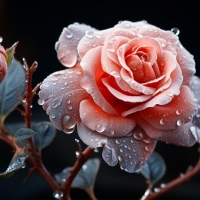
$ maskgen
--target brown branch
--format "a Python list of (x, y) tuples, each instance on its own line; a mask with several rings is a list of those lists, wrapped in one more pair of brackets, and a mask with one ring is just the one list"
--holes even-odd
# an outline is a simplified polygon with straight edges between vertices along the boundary
[(84, 152), (80, 152), (79, 150), (79, 157), (78, 155), (77, 160), (76, 162), (70, 171), (70, 172), (67, 178), (63, 184), (62, 187), (63, 194), (64, 192), (63, 198), (60, 199), (62, 200), (66, 199), (68, 200), (72, 199), (70, 197), (70, 191), (71, 185), (74, 179), (85, 162), (91, 157), (94, 152), (94, 150), (89, 147), (87, 147)]
[(167, 184), (166, 185), (164, 188), (158, 188), (160, 189), (156, 192), (152, 193), (152, 192), (146, 195), (145, 198), (142, 199), (147, 200), (152, 200), (156, 199), (166, 193), (183, 183), (187, 181), (198, 173), (200, 172), (200, 158), (199, 160), (195, 167), (192, 169), (186, 172), (183, 176), (179, 177), (176, 179)]

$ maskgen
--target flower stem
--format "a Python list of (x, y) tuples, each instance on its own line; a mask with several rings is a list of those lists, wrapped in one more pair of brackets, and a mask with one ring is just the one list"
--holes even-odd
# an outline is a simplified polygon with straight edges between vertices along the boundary
[(198, 162), (196, 165), (193, 169), (186, 172), (183, 176), (179, 177), (167, 184), (164, 188), (160, 188), (158, 191), (153, 193), (151, 192), (147, 195), (146, 196), (144, 199), (145, 200), (152, 200), (156, 199), (166, 193), (183, 183), (187, 181), (198, 173), (200, 172), (200, 158)]
[(70, 191), (71, 185), (74, 179), (85, 162), (91, 157), (94, 152), (94, 150), (89, 147), (87, 147), (84, 152), (81, 152), (77, 159), (76, 163), (74, 165), (70, 171), (70, 172), (67, 178), (63, 184), (62, 187), (62, 191), (64, 192), (64, 196), (63, 196), (62, 200), (66, 199), (68, 200), (72, 199), (70, 197)]

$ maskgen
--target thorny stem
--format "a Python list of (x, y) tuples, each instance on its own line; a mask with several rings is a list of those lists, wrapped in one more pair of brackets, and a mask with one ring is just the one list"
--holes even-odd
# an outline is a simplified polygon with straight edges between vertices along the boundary
[(177, 178), (169, 183), (163, 188), (159, 188), (159, 190), (158, 191), (153, 193), (153, 192), (148, 193), (147, 195), (142, 197), (143, 200), (152, 200), (156, 199), (166, 193), (183, 183), (187, 181), (198, 173), (200, 172), (200, 158), (199, 160), (195, 167), (192, 169), (188, 171), (182, 176)]
[[(32, 82), (32, 76), (37, 67), (37, 63), (35, 61), (33, 64), (29, 69), (29, 67), (25, 59), (23, 59), (24, 63), (24, 67), (26, 72), (26, 90), (25, 101), (21, 103), (24, 107), (25, 111), (25, 120), (26, 128), (31, 128), (31, 106), (33, 97), (32, 86), (31, 88)], [(60, 188), (59, 186), (54, 180), (46, 169), (42, 162), (40, 154), (37, 150), (34, 144), (32, 139), (29, 139), (30, 148), (33, 155), (34, 156), (29, 156), (29, 161), (31, 162), (35, 169), (39, 170), (38, 171), (43, 177), (47, 182), (53, 191), (59, 190)]]
[(79, 157), (78, 155), (77, 160), (76, 162), (70, 171), (70, 172), (67, 178), (63, 184), (62, 187), (63, 194), (64, 192), (63, 198), (60, 199), (62, 200), (66, 199), (68, 200), (72, 199), (70, 197), (70, 193), (69, 195), (70, 191), (71, 185), (74, 179), (83, 165), (91, 156), (94, 152), (94, 150), (89, 147), (87, 147), (84, 152), (79, 152)]

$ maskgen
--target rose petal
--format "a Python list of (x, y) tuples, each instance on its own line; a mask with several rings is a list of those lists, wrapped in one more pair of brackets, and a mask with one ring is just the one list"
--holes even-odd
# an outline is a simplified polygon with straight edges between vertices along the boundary
[(154, 127), (163, 130), (170, 130), (174, 129), (178, 126), (181, 126), (182, 123), (186, 123), (190, 121), (196, 113), (196, 109), (195, 109), (197, 106), (192, 93), (190, 89), (186, 86), (182, 85), (180, 90), (180, 94), (179, 95), (174, 97), (171, 102), (164, 106), (161, 106), (157, 105), (151, 108), (148, 108), (144, 110), (139, 112), (140, 116)]
[(66, 28), (64, 28), (59, 38), (58, 42), (56, 42), (55, 47), (55, 48), (57, 52), (57, 56), (59, 60), (64, 66), (69, 67), (73, 67), (76, 63), (78, 58), (77, 47), (80, 41), (86, 33), (86, 31), (97, 30), (85, 24), (83, 24), (75, 23), (70, 25)]
[(102, 80), (100, 78), (104, 73), (104, 71), (102, 71), (101, 64), (101, 53), (102, 47), (97, 47), (93, 49), (90, 49), (83, 58), (80, 64), (82, 66), (84, 73), (85, 76), (84, 77), (81, 81), (81, 85), (91, 96), (96, 104), (108, 113), (115, 115), (117, 115), (116, 111), (114, 109), (105, 98), (100, 91), (100, 87), (99, 87), (102, 83), (98, 81)]
[(182, 126), (177, 126), (175, 129), (171, 130), (164, 130), (158, 129), (149, 124), (149, 123), (138, 115), (137, 116), (137, 121), (140, 126), (142, 126), (147, 135), (151, 138), (169, 143), (171, 143), (177, 145), (189, 147), (195, 144), (197, 140), (197, 136), (193, 129), (194, 125), (190, 122), (180, 125)]
[(133, 108), (122, 113), (122, 116), (126, 116), (133, 113), (143, 110), (150, 107), (154, 107), (156, 105), (165, 105), (171, 101), (174, 96), (179, 95), (180, 91), (180, 87), (182, 82), (182, 80), (180, 77), (181, 71), (179, 67), (177, 67), (171, 74), (172, 83), (169, 88), (168, 88), (164, 91), (163, 92), (158, 94), (151, 99), (145, 103), (140, 104), (140, 105)]
[(108, 29), (101, 31), (96, 31), (90, 32), (90, 34), (89, 35), (85, 35), (79, 43), (78, 46), (78, 51), (80, 58), (83, 58), (84, 56), (89, 50), (99, 46), (103, 46), (104, 44), (104, 42), (108, 34), (112, 33), (113, 29), (111, 28), (112, 29)]
[(136, 96), (132, 95), (132, 96), (124, 94), (117, 90), (113, 87), (112, 86), (112, 80), (109, 78), (102, 78), (102, 81), (103, 83), (112, 94), (118, 99), (122, 100), (126, 102), (130, 102), (134, 103), (141, 102), (145, 101), (151, 98), (153, 96), (149, 95), (142, 95)]
[[(121, 168), (130, 173), (136, 172), (140, 170), (144, 165), (147, 159), (148, 159), (155, 147), (156, 143), (155, 141), (150, 139), (139, 126), (134, 130), (135, 138), (133, 135), (131, 136), (111, 138), (106, 137), (99, 134), (95, 131), (93, 131), (86, 127), (82, 122), (78, 122), (77, 129), (78, 129), (78, 133), (81, 139), (84, 143), (88, 145), (92, 148), (100, 147), (103, 146), (104, 148), (102, 154), (103, 159), (111, 166), (115, 166), (118, 162), (118, 160), (121, 167)], [(141, 133), (143, 137), (141, 139)]]
[[(135, 133), (131, 136), (122, 137), (118, 138), (109, 138), (106, 143), (104, 147), (102, 155), (104, 160), (110, 165), (112, 166), (117, 163), (116, 162), (116, 158), (119, 160), (120, 168), (130, 173), (132, 173), (140, 171), (151, 154), (155, 147), (156, 143), (155, 141), (149, 139), (144, 132), (140, 127), (138, 127), (132, 132)], [(142, 140), (139, 136), (143, 135), (144, 137)]]
[(39, 97), (38, 103), (43, 106), (43, 108), (47, 113), (50, 117), (51, 122), (53, 123), (56, 128), (60, 130), (67, 131), (66, 129), (71, 129), (70, 126), (75, 126), (76, 122), (79, 118), (79, 105), (82, 100), (88, 98), (88, 94), (80, 85), (80, 81), (83, 76), (83, 70), (79, 67), (73, 67), (75, 68), (56, 72), (52, 74), (45, 79), (40, 87), (41, 91), (39, 93)]
[(199, 94), (200, 85), (200, 81), (199, 77), (195, 76), (193, 76), (190, 83), (190, 87), (194, 95), (194, 97), (196, 101), (198, 107), (198, 111), (196, 115), (195, 115), (193, 119), (193, 123), (199, 127), (200, 127), (200, 94), (199, 96), (200, 92)]
[(108, 113), (105, 113), (100, 107), (96, 105), (92, 99), (88, 100), (83, 100), (80, 104), (80, 117), (82, 121), (89, 129), (94, 130), (95, 130), (102, 135), (108, 136), (111, 137), (118, 137), (127, 135), (130, 131), (132, 131), (136, 124), (136, 122), (134, 118), (126, 118), (119, 116), (112, 115)]

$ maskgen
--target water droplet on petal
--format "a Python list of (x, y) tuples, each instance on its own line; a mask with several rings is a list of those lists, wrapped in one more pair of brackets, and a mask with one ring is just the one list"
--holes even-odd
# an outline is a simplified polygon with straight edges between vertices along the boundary
[(110, 131), (111, 135), (114, 135), (115, 132), (116, 131), (112, 130)]
[(177, 126), (181, 126), (182, 123), (180, 119), (178, 120), (177, 121)]
[(163, 119), (160, 119), (160, 124), (163, 125), (166, 123), (166, 119), (165, 118), (161, 118)]
[(150, 146), (145, 146), (145, 150), (147, 151), (150, 151)]
[(0, 44), (3, 40), (3, 39), (0, 35)]
[(54, 119), (55, 117), (55, 115), (51, 115), (51, 118)]
[(43, 99), (39, 99), (38, 102), (39, 105), (44, 105), (45, 101)]
[(179, 115), (181, 114), (181, 110), (176, 110), (176, 114)]
[(89, 38), (93, 38), (94, 36), (94, 31), (92, 30), (90, 31), (86, 31), (86, 36)]
[(63, 131), (64, 133), (69, 134), (73, 133), (73, 132), (75, 128), (76, 127), (69, 129), (65, 129), (64, 127)]
[(175, 27), (170, 30), (174, 33), (174, 34), (178, 36), (180, 34), (180, 30), (177, 28)]
[(75, 127), (76, 123), (76, 122), (75, 118), (71, 115), (64, 115), (62, 118), (62, 124), (63, 128), (67, 129), (71, 129)]
[(71, 109), (73, 108), (71, 104), (69, 104), (68, 107), (69, 110), (73, 110)]
[(118, 160), (121, 161), (122, 161), (122, 160), (121, 156), (118, 156)]
[(65, 30), (65, 35), (67, 39), (69, 39), (73, 37), (73, 33), (67, 28)]
[(143, 138), (143, 134), (141, 133), (136, 133), (138, 132), (134, 133), (133, 137), (138, 140), (141, 140)]
[(53, 196), (55, 199), (59, 199), (63, 197), (63, 192), (61, 191), (54, 191)]
[(97, 124), (96, 127), (96, 131), (100, 133), (102, 133), (105, 129), (105, 127), (103, 125), (99, 124)]
[(116, 141), (116, 144), (120, 144), (119, 140), (116, 139), (115, 143)]
[(123, 153), (123, 149), (120, 149), (120, 152)]

